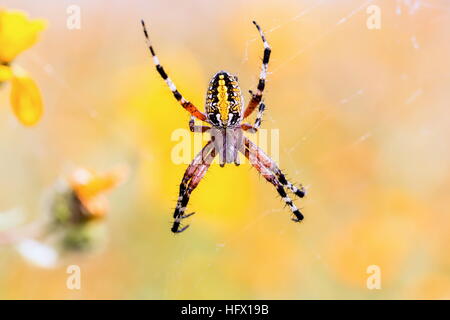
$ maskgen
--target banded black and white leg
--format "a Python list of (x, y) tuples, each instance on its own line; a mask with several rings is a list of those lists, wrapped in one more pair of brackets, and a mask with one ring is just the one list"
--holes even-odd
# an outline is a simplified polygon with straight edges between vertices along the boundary
[(177, 89), (173, 82), (168, 76), (164, 69), (160, 63), (158, 58), (152, 45), (151, 44), (147, 30), (146, 26), (143, 20), (141, 20), (142, 25), (144, 34), (146, 39), (146, 42), (152, 56), (154, 65), (155, 65), (156, 69), (168, 86), (176, 99), (182, 106), (185, 109), (193, 116), (200, 120), (207, 122), (207, 118), (205, 114), (200, 111), (190, 102), (183, 97)]
[(171, 231), (175, 233), (179, 233), (185, 230), (189, 225), (184, 226), (180, 230), (181, 221), (195, 213), (191, 213), (186, 215), (184, 214), (192, 192), (198, 185), (206, 173), (215, 156), (215, 150), (212, 141), (209, 141), (197, 155), (188, 167), (180, 184), (179, 195), (175, 211), (173, 215), (174, 219), (173, 225)]
[(264, 51), (261, 70), (258, 83), (256, 93), (250, 92), (252, 97), (247, 106), (244, 112), (243, 118), (247, 118), (260, 104), (262, 100), (263, 92), (265, 88), (265, 84), (268, 70), (268, 64), (270, 59), (271, 49), (270, 45), (269, 45), (263, 32), (259, 25), (254, 21), (253, 21), (260, 34), (264, 47)]
[(298, 222), (302, 221), (305, 217), (303, 215), (293, 202), (291, 198), (287, 195), (286, 191), (280, 181), (278, 180), (276, 175), (270, 170), (260, 161), (255, 153), (255, 151), (249, 148), (244, 143), (244, 147), (245, 146), (241, 152), (244, 154), (247, 159), (249, 159), (253, 167), (269, 182), (274, 186), (284, 202), (289, 207), (291, 211), (294, 216), (292, 219), (293, 221)]
[(251, 133), (256, 133), (261, 125), (262, 119), (265, 109), (265, 104), (262, 102), (261, 102), (258, 109), (258, 113), (255, 120), (255, 123), (252, 125), (248, 123), (245, 123), (241, 125), (241, 128), (245, 131), (247, 131)]
[(261, 149), (249, 139), (246, 137), (244, 137), (244, 145), (252, 151), (252, 157), (256, 157), (258, 161), (259, 161), (268, 169), (275, 174), (279, 182), (285, 187), (291, 191), (300, 198), (302, 198), (305, 196), (306, 192), (303, 186), (297, 187), (286, 179), (285, 175), (283, 174), (281, 170), (275, 162)]

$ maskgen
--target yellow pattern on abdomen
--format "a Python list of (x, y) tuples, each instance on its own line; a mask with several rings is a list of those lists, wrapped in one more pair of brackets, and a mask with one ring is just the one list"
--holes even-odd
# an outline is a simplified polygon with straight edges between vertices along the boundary
[(225, 83), (224, 76), (220, 74), (219, 78), (217, 91), (218, 93), (217, 98), (218, 96), (218, 106), (221, 118), (222, 124), (226, 125), (228, 123), (229, 109), (228, 93), (228, 89)]

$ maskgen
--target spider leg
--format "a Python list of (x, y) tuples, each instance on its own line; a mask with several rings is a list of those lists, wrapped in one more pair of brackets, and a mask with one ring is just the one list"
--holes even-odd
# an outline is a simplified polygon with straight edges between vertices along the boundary
[(277, 178), (277, 176), (262, 163), (258, 158), (254, 150), (247, 147), (247, 145), (240, 151), (245, 155), (247, 159), (249, 159), (253, 167), (261, 173), (264, 178), (274, 186), (284, 202), (288, 205), (293, 214), (294, 214), (295, 218), (292, 218), (293, 221), (298, 222), (302, 221), (304, 217), (303, 215), (295, 205), (291, 199), (287, 194), (281, 182)]
[(211, 140), (209, 141), (198, 155), (194, 159), (187, 169), (180, 185), (179, 195), (176, 208), (173, 215), (174, 219), (173, 225), (171, 231), (174, 233), (179, 233), (185, 230), (189, 226), (187, 225), (179, 230), (181, 220), (190, 216), (195, 213), (184, 214), (192, 192), (198, 185), (206, 173), (216, 154)]
[(244, 143), (245, 147), (251, 150), (253, 156), (257, 158), (259, 162), (260, 162), (268, 169), (275, 174), (280, 183), (284, 186), (290, 190), (297, 196), (301, 198), (305, 196), (306, 192), (303, 186), (297, 187), (287, 180), (285, 176), (275, 162), (262, 150), (249, 139), (246, 137), (244, 137)]
[(206, 126), (201, 126), (195, 125), (194, 116), (191, 115), (189, 123), (189, 128), (191, 132), (206, 132), (210, 130), (211, 128), (212, 127)]
[(142, 25), (144, 34), (146, 39), (146, 42), (152, 56), (156, 69), (160, 75), (166, 83), (172, 92), (177, 101), (181, 104), (183, 108), (187, 110), (191, 115), (203, 121), (207, 122), (207, 118), (205, 114), (198, 110), (192, 103), (188, 101), (180, 94), (175, 85), (169, 77), (160, 63), (158, 57), (157, 57), (154, 49), (151, 44), (145, 24), (143, 20), (141, 20)]
[(271, 50), (270, 46), (267, 41), (263, 32), (257, 23), (254, 20), (253, 22), (258, 30), (262, 39), (264, 46), (264, 52), (261, 70), (258, 84), (256, 93), (250, 92), (252, 97), (247, 106), (244, 112), (244, 118), (248, 117), (256, 108), (261, 102), (263, 93), (265, 87), (265, 83), (267, 74), (269, 60), (270, 58)]
[(254, 125), (247, 123), (242, 124), (241, 127), (244, 131), (248, 131), (251, 133), (256, 133), (259, 128), (261, 124), (263, 114), (265, 110), (265, 105), (262, 101), (259, 106), (257, 117), (256, 117)]

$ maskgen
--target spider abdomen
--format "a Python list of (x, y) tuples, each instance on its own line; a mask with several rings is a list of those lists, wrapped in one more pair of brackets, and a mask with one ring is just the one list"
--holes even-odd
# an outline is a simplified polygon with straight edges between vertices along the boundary
[(210, 82), (207, 92), (205, 108), (209, 122), (214, 126), (226, 128), (227, 127), (233, 127), (240, 123), (242, 112), (242, 106), (243, 100), (240, 88), (238, 84), (237, 77), (225, 71), (220, 71), (214, 75)]
[(216, 152), (219, 156), (219, 161), (222, 166), (227, 163), (238, 163), (238, 152), (242, 149), (243, 139), (243, 132), (241, 128), (224, 128), (212, 127), (210, 132), (212, 139)]

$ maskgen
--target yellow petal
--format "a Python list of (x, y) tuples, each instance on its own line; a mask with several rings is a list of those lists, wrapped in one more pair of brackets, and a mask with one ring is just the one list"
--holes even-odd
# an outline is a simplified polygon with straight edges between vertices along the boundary
[(46, 21), (41, 19), (32, 20), (23, 12), (15, 10), (0, 10), (0, 62), (6, 63), (7, 62), (11, 62), (18, 54), (32, 46), (37, 41), (39, 32), (41, 32), (46, 26)]
[(86, 199), (84, 200), (92, 199), (97, 196), (104, 192), (114, 188), (122, 182), (125, 178), (127, 174), (127, 167), (118, 167), (105, 173), (99, 174), (91, 170), (86, 169), (82, 168), (76, 170), (69, 179), (69, 182), (72, 188), (77, 194), (80, 199)]
[(31, 126), (37, 123), (41, 117), (43, 112), (43, 108), (41, 96), (38, 88), (35, 82), (27, 74), (21, 73), (19, 74), (14, 74), (12, 78), (12, 87), (10, 99), (13, 110), (14, 113), (21, 123), (26, 126)]
[(105, 196), (97, 196), (97, 197), (90, 199), (80, 199), (82, 203), (85, 208), (89, 213), (91, 218), (100, 218), (104, 217), (107, 213), (109, 209), (109, 204)]
[(11, 69), (9, 66), (1, 65), (0, 66), (0, 83), (5, 81), (10, 80), (13, 74)]

